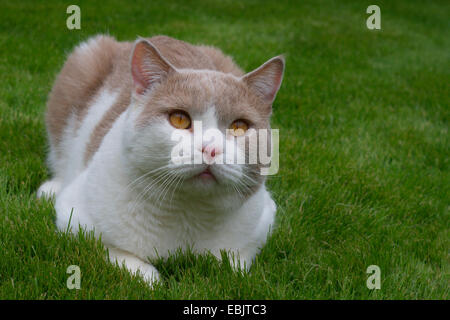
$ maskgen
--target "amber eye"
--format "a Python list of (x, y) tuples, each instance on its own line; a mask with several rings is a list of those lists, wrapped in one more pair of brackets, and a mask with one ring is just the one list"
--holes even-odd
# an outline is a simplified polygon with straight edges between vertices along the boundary
[(188, 114), (184, 112), (180, 111), (175, 111), (169, 115), (169, 120), (172, 125), (173, 126), (178, 129), (189, 129), (191, 125), (191, 120)]
[(237, 120), (233, 122), (230, 127), (230, 133), (235, 136), (241, 136), (245, 134), (245, 133), (248, 129), (248, 123), (243, 120)]

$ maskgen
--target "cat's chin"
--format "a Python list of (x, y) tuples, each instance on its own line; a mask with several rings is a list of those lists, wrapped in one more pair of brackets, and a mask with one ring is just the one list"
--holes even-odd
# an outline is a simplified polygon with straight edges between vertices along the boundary
[(228, 199), (228, 201), (237, 197), (233, 202), (236, 206), (242, 199), (242, 191), (240, 191), (240, 181), (235, 181), (239, 179), (239, 172), (233, 170), (233, 174), (230, 173), (230, 169), (226, 169), (220, 165), (203, 166), (202, 169), (198, 168), (190, 173), (190, 177), (184, 181), (183, 188), (183, 192), (195, 198), (195, 197), (199, 196), (204, 199), (209, 197), (212, 200), (216, 201), (219, 199)]
[(218, 179), (209, 166), (207, 166), (201, 171), (192, 176), (189, 180), (190, 183), (193, 187), (198, 188), (201, 190), (203, 189), (213, 191), (212, 188), (219, 187), (218, 185), (219, 183)]

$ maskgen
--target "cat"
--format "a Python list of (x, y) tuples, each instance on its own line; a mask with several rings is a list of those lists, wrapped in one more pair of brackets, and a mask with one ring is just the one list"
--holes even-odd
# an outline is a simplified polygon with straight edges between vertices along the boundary
[[(78, 45), (67, 59), (51, 90), (47, 104), (46, 121), (49, 144), (48, 164), (53, 178), (41, 184), (36, 196), (52, 199), (55, 203), (57, 228), (75, 233), (81, 228), (94, 231), (101, 239), (108, 251), (110, 261), (124, 266), (132, 273), (141, 275), (150, 285), (160, 279), (159, 273), (150, 261), (156, 257), (164, 258), (177, 250), (191, 250), (196, 253), (210, 253), (220, 259), (222, 250), (228, 251), (232, 265), (238, 269), (248, 270), (255, 257), (266, 241), (274, 222), (276, 206), (265, 186), (265, 177), (258, 173), (259, 164), (175, 163), (171, 161), (172, 148), (178, 143), (171, 138), (174, 132), (182, 132), (188, 137), (193, 135), (193, 122), (200, 121), (204, 129), (213, 128), (222, 132), (226, 145), (236, 146), (236, 136), (244, 136), (253, 129), (269, 129), (273, 102), (282, 82), (285, 63), (284, 56), (274, 57), (250, 73), (245, 74), (232, 60), (215, 47), (191, 44), (165, 36), (138, 39), (134, 42), (119, 42), (110, 36), (98, 35)], [(206, 143), (202, 140), (193, 152), (211, 160), (230, 151), (214, 141)], [(245, 147), (235, 148), (237, 154), (246, 153)]]

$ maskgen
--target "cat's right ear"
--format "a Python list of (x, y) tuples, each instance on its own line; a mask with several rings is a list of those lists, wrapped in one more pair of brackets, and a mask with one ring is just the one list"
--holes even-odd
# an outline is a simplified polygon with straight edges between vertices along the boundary
[(131, 71), (133, 79), (134, 89), (135, 93), (142, 94), (148, 89), (158, 83), (161, 83), (166, 78), (168, 74), (175, 71), (175, 68), (163, 57), (155, 46), (145, 39), (138, 39), (135, 44), (132, 55), (131, 64)]

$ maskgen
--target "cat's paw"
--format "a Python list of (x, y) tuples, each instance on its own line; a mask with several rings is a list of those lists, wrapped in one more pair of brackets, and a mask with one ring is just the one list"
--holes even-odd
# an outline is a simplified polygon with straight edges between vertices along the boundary
[(108, 248), (108, 254), (109, 260), (113, 263), (118, 263), (119, 267), (120, 265), (124, 266), (132, 274), (141, 276), (151, 287), (160, 280), (159, 273), (156, 268), (152, 265), (143, 261), (137, 257), (132, 254), (122, 250), (115, 248)]
[(62, 184), (58, 181), (54, 180), (48, 180), (40, 186), (37, 192), (37, 198), (43, 198), (50, 199), (56, 196), (56, 194), (60, 191), (61, 185)]
[[(251, 257), (244, 254), (238, 250), (232, 250), (225, 252), (226, 255), (226, 259), (233, 270), (233, 271), (238, 272), (244, 273), (249, 272), (252, 263), (252, 259)], [(220, 251), (215, 254), (212, 252), (219, 260), (223, 262), (224, 257), (223, 254), (224, 252)]]
[(249, 272), (251, 264), (251, 261), (247, 261), (246, 259), (229, 257), (229, 259), (232, 269), (236, 272), (246, 273)]
[(147, 264), (140, 266), (137, 270), (137, 272), (152, 288), (155, 283), (160, 281), (160, 277), (159, 273), (155, 267), (149, 264)]

